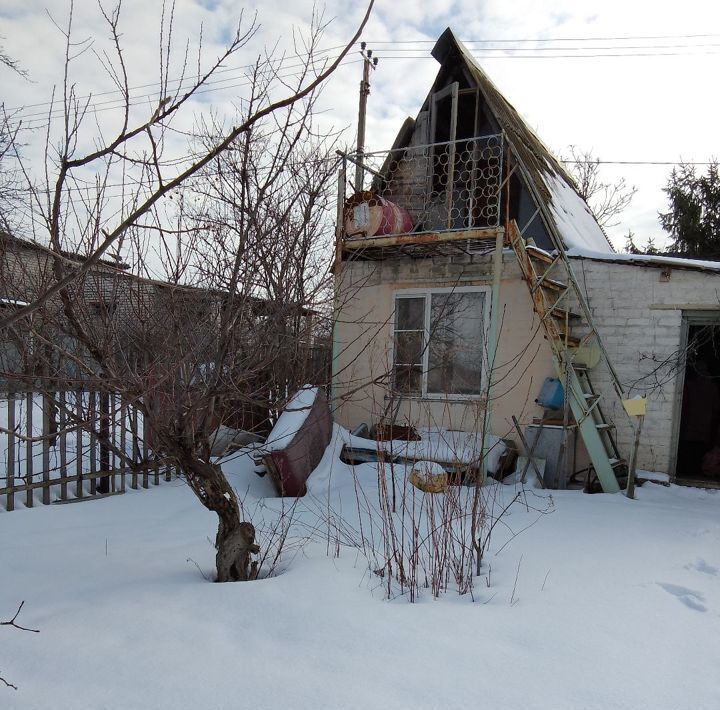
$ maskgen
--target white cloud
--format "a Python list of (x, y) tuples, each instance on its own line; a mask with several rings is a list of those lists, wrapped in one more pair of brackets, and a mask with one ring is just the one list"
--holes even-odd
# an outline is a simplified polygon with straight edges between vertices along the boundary
[[(486, 71), (549, 146), (559, 151), (572, 143), (606, 160), (706, 160), (717, 152), (715, 118), (720, 110), (720, 99), (711, 84), (720, 67), (719, 36), (674, 42), (709, 45), (692, 51), (679, 46), (674, 56), (539, 59), (479, 58)], [(380, 0), (365, 36), (381, 61), (372, 78), (367, 137), (369, 148), (388, 148), (405, 116), (417, 113), (438, 67), (431, 58), (396, 59), (399, 44), (380, 43), (435, 38), (449, 25), (463, 40), (524, 39), (704, 34), (720, 26), (720, 6), (700, 0), (688, 0), (684, 3), (608, 1), (602, 3), (559, 0), (550, 5), (527, 0), (513, 2), (461, 0), (439, 2)], [(25, 115), (46, 111), (47, 106), (28, 107), (49, 100), (53, 85), (61, 81), (63, 40), (46, 13), (47, 0), (5, 0), (0, 11), (0, 31), (5, 49), (29, 71), (32, 83), (4, 71), (0, 74), (1, 99), (7, 107), (26, 106)], [(226, 115), (243, 95), (240, 66), (253, 60), (267, 46), (292, 47), (292, 25), (307, 28), (313, 0), (258, 0), (246, 4), (246, 21), (257, 11), (261, 29), (245, 51), (229, 63), (234, 71), (223, 74), (226, 89), (204, 94), (194, 106), (196, 112), (211, 109)], [(238, 4), (233, 0), (177, 0), (175, 16), (175, 76), (188, 39), (191, 43), (192, 62), (201, 24), (206, 61), (217, 56), (238, 21)], [(609, 180), (621, 175), (640, 189), (613, 236), (618, 245), (629, 228), (641, 243), (651, 236), (662, 237), (655, 215), (666, 206), (662, 189), (671, 166), (606, 166), (602, 169)], [(160, 4), (143, 0), (126, 0), (123, 6), (123, 40), (132, 86), (157, 82), (159, 61), (158, 32)], [(346, 64), (329, 83), (322, 102), (321, 126), (349, 127), (348, 143), (352, 145), (356, 116), (360, 63)], [(364, 2), (350, 0), (327, 5), (325, 16), (333, 19), (322, 45), (326, 47), (340, 45), (351, 35), (364, 10)], [(94, 1), (78, 0), (75, 5), (75, 37), (93, 38), (96, 51), (108, 48), (108, 35)], [(94, 55), (87, 53), (73, 65), (79, 93), (102, 92), (113, 88)], [(37, 171), (42, 153), (42, 133), (29, 133), (27, 150)], [(52, 15), (62, 25), (67, 21), (67, 5), (52, 3)], [(97, 114), (104, 132), (112, 127), (113, 111)], [(152, 111), (156, 97), (150, 97), (137, 111)], [(428, 57), (432, 43), (422, 44), (422, 53)]]

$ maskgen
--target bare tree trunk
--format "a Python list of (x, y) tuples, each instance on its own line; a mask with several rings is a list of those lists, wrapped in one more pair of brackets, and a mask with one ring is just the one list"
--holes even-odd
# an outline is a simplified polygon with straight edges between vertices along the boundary
[(255, 541), (255, 530), (252, 524), (242, 521), (238, 501), (235, 493), (223, 473), (219, 465), (206, 462), (189, 452), (177, 452), (176, 457), (192, 490), (207, 509), (218, 515), (218, 527), (215, 544), (216, 552), (217, 582), (246, 581), (252, 578), (251, 554), (259, 553), (259, 548)]

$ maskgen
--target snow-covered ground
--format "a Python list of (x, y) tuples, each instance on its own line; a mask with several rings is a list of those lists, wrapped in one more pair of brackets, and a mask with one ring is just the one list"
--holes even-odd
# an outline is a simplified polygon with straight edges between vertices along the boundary
[[(378, 477), (375, 465), (345, 466), (331, 449), (310, 481), (310, 495), (298, 504), (289, 549), (292, 553), (280, 575), (250, 583), (210, 584), (202, 577), (213, 568), (215, 522), (180, 481), (97, 501), (0, 513), (0, 620), (10, 618), (21, 600), (27, 601), (18, 622), (40, 630), (38, 635), (0, 626), (0, 674), (18, 686), (17, 692), (0, 684), (0, 708), (91, 710), (254, 708), (416, 708), (669, 709), (720, 708), (720, 492), (647, 484), (638, 490), (638, 499), (567, 492), (528, 491), (495, 529), (481, 577), (476, 579), (472, 596), (449, 591), (436, 601), (426, 592), (415, 605), (400, 595), (387, 602), (383, 583), (357, 549), (327, 541), (324, 519), (341, 517), (352, 531), (358, 523), (356, 485), (371, 502), (377, 495)], [(225, 464), (259, 528), (272, 522), (284, 502), (272, 498), (271, 482), (255, 477), (247, 455)], [(486, 495), (508, 503), (517, 492), (513, 486), (489, 487)]]

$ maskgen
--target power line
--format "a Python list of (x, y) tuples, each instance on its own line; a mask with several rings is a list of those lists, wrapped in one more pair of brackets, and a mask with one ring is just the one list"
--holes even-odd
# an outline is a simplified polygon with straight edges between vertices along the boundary
[[(252, 85), (253, 80), (245, 74), (239, 74), (214, 81), (206, 82), (197, 90), (192, 93), (196, 96), (213, 92)], [(61, 118), (64, 114), (64, 108), (59, 108), (50, 112), (38, 112), (15, 115), (11, 118), (28, 123), (37, 123), (44, 122), (49, 118)], [(90, 103), (85, 111), (87, 113), (97, 113), (109, 110), (125, 109), (125, 97), (120, 97), (115, 99), (109, 99), (105, 101)], [(151, 99), (161, 99), (163, 92), (158, 91), (142, 95), (130, 97), (129, 107), (149, 104)], [(279, 79), (299, 78), (302, 72), (297, 70), (306, 68), (306, 64), (297, 64), (283, 69), (296, 69), (295, 71), (287, 73), (279, 73), (273, 76)], [(346, 59), (340, 64), (343, 66), (360, 61), (353, 59)], [(233, 84), (225, 84), (224, 82), (233, 81), (241, 76), (245, 79)], [(194, 83), (184, 86), (185, 90), (193, 88)], [(336, 57), (326, 57), (326, 61), (335, 61)], [(178, 87), (177, 91), (181, 92), (183, 87)]]
[[(498, 54), (492, 55), (473, 53), (473, 57), (497, 60), (502, 59), (558, 59), (611, 58), (652, 57), (675, 56), (699, 56), (718, 55), (720, 52), (709, 51), (701, 52), (646, 52), (618, 53), (614, 52), (587, 54), (574, 53), (570, 54)], [(378, 57), (384, 60), (399, 59), (434, 59), (430, 56), (422, 55), (387, 56), (382, 54), (382, 50), (378, 50)]]
[[(578, 53), (566, 54), (562, 53), (544, 54), (473, 54), (479, 58), (498, 60), (515, 59), (585, 59), (610, 58), (700, 56), (713, 56), (720, 55), (720, 51), (684, 52), (613, 52), (598, 53)], [(248, 80), (229, 84), (223, 82), (233, 81), (241, 75), (236, 74), (216, 81), (209, 81), (202, 85), (209, 88), (196, 90), (193, 95), (202, 95), (216, 91), (227, 90), (251, 85), (252, 80)], [(36, 123), (46, 126), (47, 119), (59, 118), (63, 116), (63, 108), (51, 113), (41, 112), (15, 115), (12, 119), (31, 124)], [(91, 103), (85, 111), (92, 113), (97, 113), (110, 110), (117, 110), (125, 107), (125, 99), (122, 97), (101, 102)], [(160, 99), (163, 92), (158, 91), (132, 97), (129, 103), (130, 107), (150, 103), (152, 99)], [(435, 60), (429, 55), (421, 54), (387, 55), (382, 54), (381, 57), (386, 60)], [(299, 75), (296, 71), (295, 74), (278, 74), (277, 78), (288, 78)], [(503, 52), (532, 51), (534, 50), (507, 50), (495, 49), (494, 51)], [(340, 64), (344, 66), (361, 61), (353, 59)], [(335, 57), (325, 57), (329, 61), (334, 61)], [(398, 51), (414, 51), (412, 50), (394, 50)]]
[[(252, 85), (253, 81), (245, 72), (213, 81), (211, 80), (204, 82), (197, 91), (193, 92), (195, 96), (215, 91)], [(51, 118), (63, 117), (63, 108), (57, 108), (50, 114), (44, 111), (25, 114), (20, 113), (12, 116), (13, 120), (21, 120), (29, 122), (36, 122), (45, 120), (49, 114)], [(125, 107), (125, 97), (121, 96), (115, 99), (90, 103), (87, 108), (86, 112), (113, 110)], [(303, 69), (312, 67), (304, 63), (280, 67), (281, 70), (295, 69), (289, 73), (275, 73), (267, 70), (263, 77), (283, 79), (300, 77)], [(164, 92), (157, 91), (130, 97), (129, 107), (150, 103), (149, 99), (161, 99)], [(179, 94), (183, 89), (188, 90), (196, 85), (194, 80), (186, 85), (178, 87), (175, 91)], [(229, 85), (217, 86), (220, 84), (240, 78), (243, 77), (244, 81)], [(341, 64), (341, 66), (361, 61), (347, 58)], [(323, 61), (332, 62), (338, 58), (334, 57), (324, 57)], [(47, 106), (52, 104), (48, 101)], [(32, 117), (42, 117), (37, 119)]]
[[(618, 160), (572, 160), (558, 159), (559, 163), (580, 165), (589, 164), (635, 166), (675, 166), (679, 165), (698, 166), (709, 166), (717, 163), (712, 161), (640, 161)], [(157, 182), (153, 179), (149, 178), (142, 180), (134, 180), (123, 183), (108, 183), (103, 185), (103, 189), (128, 188), (128, 193), (108, 194), (101, 195), (105, 199), (120, 199), (124, 197), (134, 197), (136, 190), (145, 187), (150, 187)], [(215, 177), (228, 176), (229, 172), (213, 170), (190, 176), (187, 182), (202, 181)], [(75, 200), (82, 202), (80, 195), (84, 191), (93, 192), (96, 188), (94, 184), (87, 182), (82, 186), (74, 186), (67, 191), (76, 195)], [(296, 161), (287, 165), (332, 163), (339, 160), (335, 155), (306, 161)], [(47, 188), (22, 188), (17, 191), (26, 194), (36, 193), (42, 195), (54, 192)], [(88, 199), (92, 201), (95, 195), (88, 194)]]
[[(705, 48), (709, 47), (714, 48), (720, 47), (720, 43), (716, 43), (688, 44), (641, 45), (637, 45), (584, 46), (540, 47), (483, 47), (478, 50), (484, 52), (490, 51), (505, 52), (527, 52), (532, 51), (543, 52), (566, 51), (595, 51), (618, 50), (645, 50), (662, 49)], [(410, 47), (406, 48), (402, 47), (396, 48), (388, 47), (381, 50), (385, 52), (404, 52), (417, 51), (417, 48)]]
[[(473, 39), (463, 40), (464, 44), (472, 45), (575, 42), (581, 42), (704, 39), (720, 38), (720, 34), (686, 34), (684, 35), (652, 35), (595, 37), (490, 39)], [(649, 52), (645, 54), (607, 54), (604, 50), (679, 49), (688, 49), (708, 47), (720, 47), (720, 43), (704, 44), (640, 45), (605, 47), (518, 47), (507, 49), (500, 47), (481, 46), (479, 50), (489, 52), (529, 52), (586, 51), (603, 50), (603, 55), (578, 55), (579, 57), (616, 56), (676, 56), (683, 53), (671, 53)], [(178, 84), (173, 91), (181, 91), (184, 81), (186, 86), (191, 86), (194, 80), (187, 76), (169, 79), (165, 82), (153, 82), (129, 87), (129, 92), (154, 87), (159, 87), (154, 91), (143, 95), (131, 97), (135, 100), (142, 98), (154, 98), (168, 90), (169, 85)], [(373, 43), (385, 46), (383, 52), (411, 52), (420, 49), (411, 47), (394, 49), (393, 45), (421, 45), (434, 44), (436, 40), (382, 40)], [(208, 85), (231, 80), (245, 75), (241, 72), (252, 70), (256, 65), (250, 64), (245, 66), (220, 68), (213, 72), (212, 76), (232, 72), (232, 76), (215, 81), (207, 81)], [(78, 101), (82, 103), (93, 98), (122, 94), (122, 90), (114, 89), (78, 97)], [(333, 61), (336, 57), (322, 56), (343, 48), (343, 44), (316, 50), (312, 56)], [(50, 106), (52, 102), (40, 102), (7, 109), (9, 113)], [(44, 111), (21, 114), (18, 118), (28, 119), (40, 115), (44, 115)], [(304, 66), (304, 62), (296, 65), (277, 67), (284, 70), (295, 67)], [(306, 55), (291, 54), (282, 58), (305, 58)], [(687, 54), (694, 55), (715, 54), (715, 52), (695, 52)], [(431, 58), (424, 54), (420, 56), (406, 56), (413, 59)], [(108, 102), (95, 102), (91, 105), (101, 105)], [(565, 55), (552, 55), (561, 58), (570, 58)], [(527, 58), (540, 58), (534, 56)]]
[(558, 161), (564, 164), (577, 164), (581, 165), (588, 164), (611, 165), (646, 166), (661, 166), (676, 165), (703, 166), (716, 165), (717, 161), (684, 161), (680, 160), (672, 161), (637, 161), (619, 160), (615, 161), (601, 160), (570, 160), (558, 159)]
[[(128, 87), (128, 91), (133, 91), (152, 87), (156, 87), (185, 82), (191, 79), (187, 76), (169, 79), (165, 82), (154, 82)], [(212, 76), (229, 72), (235, 72), (248, 71), (255, 68), (255, 64), (250, 64), (237, 67), (221, 67), (212, 72)], [(114, 89), (82, 96), (77, 98), (78, 102), (83, 102), (95, 97), (117, 94), (121, 94), (124, 92), (119, 89)], [(52, 102), (41, 102), (33, 104), (27, 104), (9, 109), (7, 109), (8, 113), (16, 111), (45, 106), (49, 106)], [(337, 45), (337, 46), (320, 49), (313, 52), (313, 56), (325, 54), (339, 49), (343, 49), (345, 45)], [(308, 55), (291, 54), (283, 58), (302, 58)], [(159, 93), (159, 89), (153, 94)], [(285, 65), (284, 69), (289, 68)]]
[[(705, 34), (639, 35), (597, 36), (564, 37), (544, 38), (513, 38), (487, 39), (461, 39), (462, 44), (493, 43), (515, 43), (581, 41), (625, 41), (679, 39), (700, 39), (719, 38), (720, 34), (712, 33)], [(427, 39), (405, 40), (371, 40), (367, 41), (375, 45), (392, 44), (435, 44), (438, 40)]]

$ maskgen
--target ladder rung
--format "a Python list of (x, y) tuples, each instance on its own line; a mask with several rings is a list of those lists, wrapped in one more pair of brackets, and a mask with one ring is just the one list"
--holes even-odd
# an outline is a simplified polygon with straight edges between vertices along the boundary
[(608, 423), (599, 423), (595, 425), (599, 432), (600, 431), (608, 431), (615, 428), (616, 427), (612, 424)]
[(567, 343), (567, 345), (573, 347), (577, 347), (580, 343), (581, 339), (580, 338), (561, 332), (559, 334), (560, 339), (563, 343)]
[(627, 462), (623, 459), (611, 458), (609, 460), (610, 465), (612, 468), (616, 468), (621, 466), (626, 465)]
[(565, 309), (558, 307), (554, 307), (551, 312), (552, 317), (564, 321), (567, 317), (569, 320), (582, 318), (580, 315), (570, 311), (566, 311)]
[(600, 398), (600, 395), (595, 393), (583, 393), (583, 395), (584, 399), (588, 402), (594, 401)]
[(559, 281), (552, 279), (546, 278), (541, 281), (536, 282), (536, 287), (547, 288), (553, 290), (559, 291), (568, 289), (568, 285)]
[(526, 251), (529, 257), (545, 263), (550, 264), (556, 260), (547, 252), (537, 247), (536, 247), (530, 245), (526, 247)]

